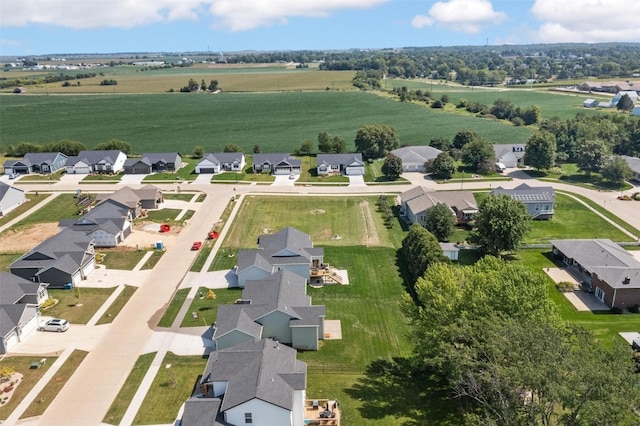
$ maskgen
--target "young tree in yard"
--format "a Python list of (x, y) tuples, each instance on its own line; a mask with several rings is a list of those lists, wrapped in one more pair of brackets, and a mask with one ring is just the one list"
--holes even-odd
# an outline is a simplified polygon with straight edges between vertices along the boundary
[(337, 136), (335, 136), (331, 139), (332, 149), (334, 153), (345, 153), (346, 151), (346, 142), (341, 138)]
[(593, 172), (599, 172), (609, 152), (609, 148), (603, 140), (599, 139), (593, 139), (589, 140), (581, 140), (576, 143), (573, 154), (579, 170), (589, 176)]
[(486, 164), (492, 164), (495, 160), (495, 154), (491, 145), (487, 140), (480, 138), (463, 145), (461, 158), (464, 163), (472, 167), (477, 171), (486, 171)]
[(431, 174), (434, 178), (439, 179), (449, 179), (454, 175), (455, 171), (454, 159), (446, 152), (442, 152), (433, 160), (428, 162), (428, 167), (426, 164), (425, 167), (426, 171)]
[(438, 241), (448, 241), (454, 231), (457, 222), (456, 217), (448, 206), (442, 203), (439, 203), (425, 211), (425, 228), (435, 236)]
[(331, 153), (333, 149), (332, 142), (330, 137), (326, 131), (324, 131), (319, 133), (317, 139), (318, 151), (322, 153)]
[(236, 152), (243, 152), (243, 150), (239, 145), (231, 143), (227, 144), (225, 144), (223, 148), (223, 152), (227, 153)]
[(403, 240), (401, 250), (403, 255), (406, 268), (406, 273), (409, 284), (412, 288), (418, 278), (433, 264), (439, 262), (448, 262), (449, 260), (443, 253), (436, 237), (417, 223), (411, 226), (407, 235)]
[(294, 150), (298, 155), (310, 155), (313, 151), (313, 142), (309, 139), (305, 139), (301, 144), (301, 145)]
[(611, 156), (605, 161), (601, 171), (602, 176), (606, 179), (613, 182), (617, 183), (621, 183), (632, 178), (633, 176), (633, 172), (626, 161), (622, 157), (618, 156)]
[(201, 146), (195, 146), (193, 152), (192, 157), (195, 159), (199, 159), (203, 157), (204, 152), (204, 148)]
[(215, 299), (216, 301), (216, 296), (215, 292), (211, 289), (209, 289), (205, 297), (210, 302), (212, 308), (214, 304)]
[(383, 164), (381, 168), (382, 173), (389, 178), (393, 180), (397, 179), (402, 173), (402, 161), (400, 158), (393, 155), (388, 155), (385, 159)]
[(488, 195), (481, 203), (475, 218), (476, 225), (470, 236), (471, 241), (480, 245), (482, 250), (487, 254), (498, 255), (505, 251), (509, 252), (517, 250), (531, 228), (531, 220), (525, 205), (521, 202), (512, 198), (506, 194)]
[(253, 148), (253, 153), (256, 154), (261, 153), (261, 149), (259, 145), (257, 144), (255, 144)]
[(524, 159), (525, 164), (539, 170), (543, 169), (547, 170), (554, 166), (556, 155), (556, 141), (554, 135), (546, 131), (539, 131), (530, 137), (526, 144)]
[(355, 140), (356, 151), (361, 153), (365, 159), (374, 158), (380, 158), (384, 157), (391, 151), (399, 147), (399, 140), (396, 129), (388, 125), (376, 124), (371, 125), (366, 125), (358, 129)]

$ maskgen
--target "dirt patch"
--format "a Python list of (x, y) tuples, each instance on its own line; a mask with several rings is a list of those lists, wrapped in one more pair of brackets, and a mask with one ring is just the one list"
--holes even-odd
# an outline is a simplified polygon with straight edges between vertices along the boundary
[(145, 230), (146, 227), (153, 222), (137, 222), (133, 227), (133, 231), (125, 240), (120, 247), (139, 248), (147, 248), (153, 246), (154, 248), (158, 241), (162, 241), (165, 247), (170, 246), (176, 241), (177, 237), (182, 230), (182, 226), (172, 226), (169, 232), (159, 232), (152, 230)]
[(369, 207), (369, 203), (366, 201), (361, 201), (359, 205), (361, 212), (363, 227), (363, 244), (366, 246), (380, 246), (380, 240), (375, 224), (373, 216)]
[(8, 230), (3, 232), (0, 236), (0, 247), (2, 247), (4, 251), (28, 251), (47, 239), (55, 235), (60, 231), (57, 223), (39, 223), (16, 230)]

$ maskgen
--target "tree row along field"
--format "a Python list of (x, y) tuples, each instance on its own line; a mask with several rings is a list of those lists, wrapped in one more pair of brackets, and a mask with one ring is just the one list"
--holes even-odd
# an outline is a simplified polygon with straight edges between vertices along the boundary
[(223, 93), (218, 95), (173, 93), (169, 94), (52, 96), (3, 96), (0, 105), (0, 144), (5, 146), (25, 141), (44, 143), (65, 139), (77, 140), (89, 147), (114, 138), (129, 142), (136, 153), (174, 151), (189, 154), (195, 146), (203, 146), (206, 151), (219, 152), (225, 144), (235, 143), (249, 153), (256, 144), (265, 152), (289, 152), (304, 139), (315, 140), (320, 131), (345, 139), (349, 151), (356, 150), (353, 142), (357, 130), (364, 125), (377, 123), (391, 125), (397, 129), (401, 145), (426, 145), (432, 138), (442, 137), (450, 139), (459, 131), (464, 129), (473, 130), (493, 143), (523, 143), (534, 133), (530, 127), (518, 127), (502, 122), (446, 112), (408, 103), (402, 103), (369, 93), (357, 92), (321, 91), (317, 92), (294, 92), (235, 94)]

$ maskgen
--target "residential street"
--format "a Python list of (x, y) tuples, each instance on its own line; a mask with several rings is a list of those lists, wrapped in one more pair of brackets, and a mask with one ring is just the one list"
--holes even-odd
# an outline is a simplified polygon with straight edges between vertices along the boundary
[[(439, 184), (427, 179), (420, 172), (403, 175), (411, 181), (412, 185), (328, 186), (291, 186), (288, 181), (280, 185), (232, 185), (203, 183), (181, 184), (181, 191), (202, 191), (208, 195), (186, 227), (153, 270), (144, 276), (140, 287), (114, 321), (112, 325), (97, 332), (90, 352), (70, 380), (38, 421), (37, 425), (53, 425), (85, 426), (100, 424), (104, 416), (137, 359), (144, 351), (151, 339), (156, 325), (173, 294), (189, 270), (191, 264), (198, 252), (189, 250), (193, 241), (203, 240), (213, 224), (219, 219), (231, 197), (237, 194), (326, 195), (354, 196), (361, 194), (398, 193), (418, 184), (436, 190), (461, 190), (488, 189), (489, 182), (469, 181), (447, 184)], [(518, 170), (512, 172), (513, 181), (490, 182), (491, 189), (500, 186), (512, 188), (525, 182), (532, 186), (552, 186), (556, 189), (583, 195), (609, 210), (628, 223), (640, 229), (640, 202), (617, 200), (618, 192), (599, 192), (575, 186), (536, 181)], [(55, 184), (39, 184), (21, 185), (22, 189), (30, 191), (75, 191), (80, 185), (76, 182), (62, 182)], [(88, 191), (115, 191), (119, 186), (111, 184), (81, 185)], [(166, 192), (176, 192), (176, 184), (158, 184)], [(640, 191), (639, 186), (627, 193)]]

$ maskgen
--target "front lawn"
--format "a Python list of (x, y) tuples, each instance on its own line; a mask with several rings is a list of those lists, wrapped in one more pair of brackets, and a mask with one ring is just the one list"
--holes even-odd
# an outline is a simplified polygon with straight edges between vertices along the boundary
[(368, 183), (406, 184), (411, 183), (404, 178), (400, 177), (396, 179), (391, 179), (384, 175), (381, 170), (383, 163), (383, 159), (378, 159), (374, 160), (365, 162), (365, 168), (364, 181)]
[(163, 194), (163, 198), (165, 201), (168, 200), (176, 200), (189, 202), (193, 198), (196, 193), (186, 193), (188, 192), (172, 193), (164, 192)]
[(59, 194), (56, 198), (45, 205), (26, 218), (11, 227), (10, 229), (15, 229), (33, 224), (42, 223), (58, 222), (63, 219), (73, 218), (77, 218), (79, 212), (82, 208), (77, 205), (77, 200), (74, 194)]
[(81, 183), (102, 183), (115, 182), (119, 182), (124, 174), (124, 172), (121, 172), (117, 174), (92, 174), (88, 175), (81, 180)]
[(132, 424), (173, 424), (184, 401), (191, 396), (192, 391), (207, 362), (207, 358), (200, 356), (178, 356), (168, 351), (159, 370), (139, 410)]
[(78, 287), (69, 290), (55, 289), (48, 289), (49, 297), (59, 300), (57, 304), (42, 311), (42, 315), (57, 317), (67, 319), (69, 322), (77, 324), (86, 324), (114, 291), (116, 287), (104, 288), (83, 288)]
[(124, 288), (108, 308), (103, 315), (97, 322), (96, 325), (111, 323), (123, 308), (138, 288), (138, 287), (127, 285), (125, 285)]
[(598, 173), (592, 173), (589, 175), (579, 171), (576, 163), (564, 163), (560, 165), (561, 174), (555, 174), (545, 171), (530, 170), (526, 171), (532, 177), (545, 181), (558, 181), (584, 187), (591, 189), (602, 189), (614, 191), (620, 191), (633, 188), (629, 184), (612, 182), (605, 179)]
[(0, 226), (3, 225), (19, 216), (27, 211), (32, 208), (35, 207), (43, 201), (51, 196), (51, 194), (37, 194), (30, 193), (26, 195), (26, 201), (5, 215), (0, 216)]
[(165, 208), (167, 209), (153, 210), (147, 212), (147, 217), (140, 219), (143, 220), (150, 221), (160, 223), (170, 222), (175, 220), (178, 215), (183, 209), (175, 209)]
[[(222, 304), (233, 304), (237, 299), (241, 298), (242, 289), (238, 288), (214, 289), (213, 290), (217, 298), (212, 301), (206, 299), (209, 289), (205, 287), (200, 287), (187, 312), (180, 326), (183, 327), (204, 326), (208, 326), (214, 323), (217, 317), (218, 306)], [(193, 313), (198, 313), (195, 319)]]
[(131, 271), (142, 259), (147, 252), (146, 250), (135, 250), (134, 248), (120, 247), (122, 248), (106, 249), (100, 249), (100, 251), (96, 253), (97, 257), (102, 256), (102, 260), (101, 262), (107, 269), (127, 270)]
[(195, 166), (198, 160), (192, 160), (188, 162), (183, 162), (183, 166), (176, 172), (172, 172), (156, 173), (150, 174), (143, 178), (143, 182), (161, 181), (166, 182), (172, 182), (191, 181), (197, 179), (197, 174), (195, 174)]
[(165, 252), (161, 250), (154, 250), (153, 253), (142, 266), (141, 270), (145, 270), (152, 269), (159, 261), (162, 257)]

